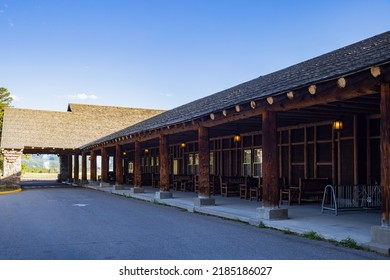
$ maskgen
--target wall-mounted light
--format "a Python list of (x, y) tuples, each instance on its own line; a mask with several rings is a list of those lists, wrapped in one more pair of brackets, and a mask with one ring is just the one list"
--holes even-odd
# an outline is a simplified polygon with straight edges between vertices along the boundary
[(343, 124), (342, 120), (338, 119), (339, 120), (335, 120), (333, 123), (333, 128), (335, 131), (339, 131), (343, 130)]
[(145, 153), (149, 153), (149, 149), (145, 148), (144, 151)]
[(182, 148), (185, 148), (186, 146), (186, 142), (185, 144), (184, 142), (180, 144), (181, 149)]
[(127, 152), (125, 151), (121, 154), (124, 156), (128, 155), (127, 154)]
[(234, 142), (240, 142), (241, 140), (241, 138), (239, 134), (235, 134), (233, 138)]

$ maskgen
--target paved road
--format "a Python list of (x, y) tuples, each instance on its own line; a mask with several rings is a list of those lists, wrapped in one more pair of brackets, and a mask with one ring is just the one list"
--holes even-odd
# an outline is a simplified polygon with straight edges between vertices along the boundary
[(108, 194), (92, 190), (77, 188), (62, 188), (27, 189), (20, 193), (0, 196), (0, 259), (144, 259), (319, 259), (390, 259), (374, 253), (333, 246), (331, 243), (310, 240), (268, 229), (262, 229), (242, 223), (187, 212), (174, 208)]

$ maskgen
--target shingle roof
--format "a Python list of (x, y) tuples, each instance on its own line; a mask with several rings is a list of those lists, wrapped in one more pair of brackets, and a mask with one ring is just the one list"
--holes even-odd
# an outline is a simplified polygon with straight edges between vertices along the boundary
[(247, 102), (286, 93), (288, 91), (342, 76), (365, 69), (374, 65), (379, 65), (390, 61), (390, 32), (386, 32), (378, 35), (303, 62), (258, 78), (249, 81), (236, 86), (178, 107), (107, 136), (97, 140), (83, 147), (84, 148), (91, 145), (97, 144), (127, 135), (133, 134), (174, 124), (193, 120), (230, 107)]
[(108, 134), (124, 128), (143, 120), (165, 111), (159, 110), (90, 105), (73, 104), (69, 104), (67, 112), (62, 112), (38, 110), (11, 108), (6, 108), (4, 112), (4, 120), (1, 143), (1, 148), (10, 148), (21, 149), (25, 147), (47, 147), (73, 149)]

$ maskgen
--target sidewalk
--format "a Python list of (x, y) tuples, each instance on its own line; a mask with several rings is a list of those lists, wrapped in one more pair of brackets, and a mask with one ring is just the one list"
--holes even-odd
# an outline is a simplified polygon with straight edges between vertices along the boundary
[(222, 197), (219, 195), (213, 196), (216, 206), (210, 206), (194, 207), (193, 198), (197, 196), (195, 193), (189, 192), (171, 191), (173, 194), (173, 198), (167, 199), (155, 199), (155, 193), (159, 190), (156, 188), (148, 187), (144, 187), (145, 193), (131, 194), (129, 188), (122, 190), (114, 190), (113, 186), (106, 187), (86, 185), (84, 187), (123, 196), (130, 197), (146, 201), (164, 204), (184, 209), (190, 212), (196, 212), (244, 222), (257, 226), (261, 223), (268, 227), (289, 231), (301, 234), (309, 232), (315, 232), (319, 235), (327, 239), (333, 239), (339, 241), (351, 238), (359, 244), (363, 245), (371, 241), (371, 226), (380, 225), (380, 210), (340, 211), (336, 217), (332, 211), (326, 211), (322, 214), (320, 204), (292, 205), (282, 205), (281, 207), (288, 209), (289, 220), (259, 220), (257, 213), (257, 208), (261, 207), (261, 202), (240, 199), (237, 197)]

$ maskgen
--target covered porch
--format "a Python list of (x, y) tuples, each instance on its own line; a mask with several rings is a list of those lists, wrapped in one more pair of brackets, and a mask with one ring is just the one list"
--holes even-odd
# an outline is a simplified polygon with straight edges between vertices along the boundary
[[(176, 174), (197, 176), (197, 195), (193, 200), (195, 206), (209, 206), (215, 203), (212, 190), (215, 185), (214, 177), (249, 177), (258, 178), (262, 188), (261, 200), (258, 204), (259, 216), (265, 220), (287, 218), (289, 209), (279, 206), (280, 179), (284, 178), (285, 187), (297, 187), (301, 179), (327, 179), (333, 185), (381, 185), (381, 199), (380, 226), (373, 227), (373, 242), (389, 244), (389, 199), (390, 107), (389, 66), (385, 51), (389, 46), (387, 33), (281, 70), (173, 109), (146, 121), (83, 146), (82, 150), (88, 151), (116, 149), (116, 185), (122, 185), (126, 170), (132, 171), (134, 178), (134, 191), (144, 185), (143, 176), (148, 173), (157, 174), (159, 178), (159, 194), (164, 194), (164, 198), (171, 199), (173, 194), (170, 190), (171, 176)], [(125, 146), (130, 148), (123, 159)], [(127, 158), (129, 165), (124, 167)]]
[(222, 197), (219, 195), (212, 196), (215, 200), (215, 206), (205, 206), (199, 207), (194, 205), (193, 200), (197, 195), (192, 192), (184, 192), (172, 190), (173, 194), (173, 198), (165, 199), (156, 198), (156, 188), (149, 186), (144, 186), (144, 193), (134, 193), (130, 191), (130, 185), (126, 185), (124, 190), (115, 190), (114, 186), (101, 187), (97, 186), (85, 185), (85, 187), (105, 192), (128, 197), (179, 208), (186, 211), (215, 216), (251, 224), (251, 225), (256, 226), (262, 225), (290, 233), (305, 234), (305, 233), (314, 232), (326, 239), (340, 241), (352, 239), (360, 245), (364, 246), (371, 241), (371, 227), (380, 223), (380, 210), (354, 211), (344, 211), (335, 216), (333, 212), (328, 211), (322, 214), (321, 211), (321, 205), (317, 204), (293, 205), (282, 205), (281, 207), (288, 209), (290, 219), (285, 220), (260, 220), (257, 213), (257, 208), (262, 205), (255, 201), (243, 200), (238, 197)]

